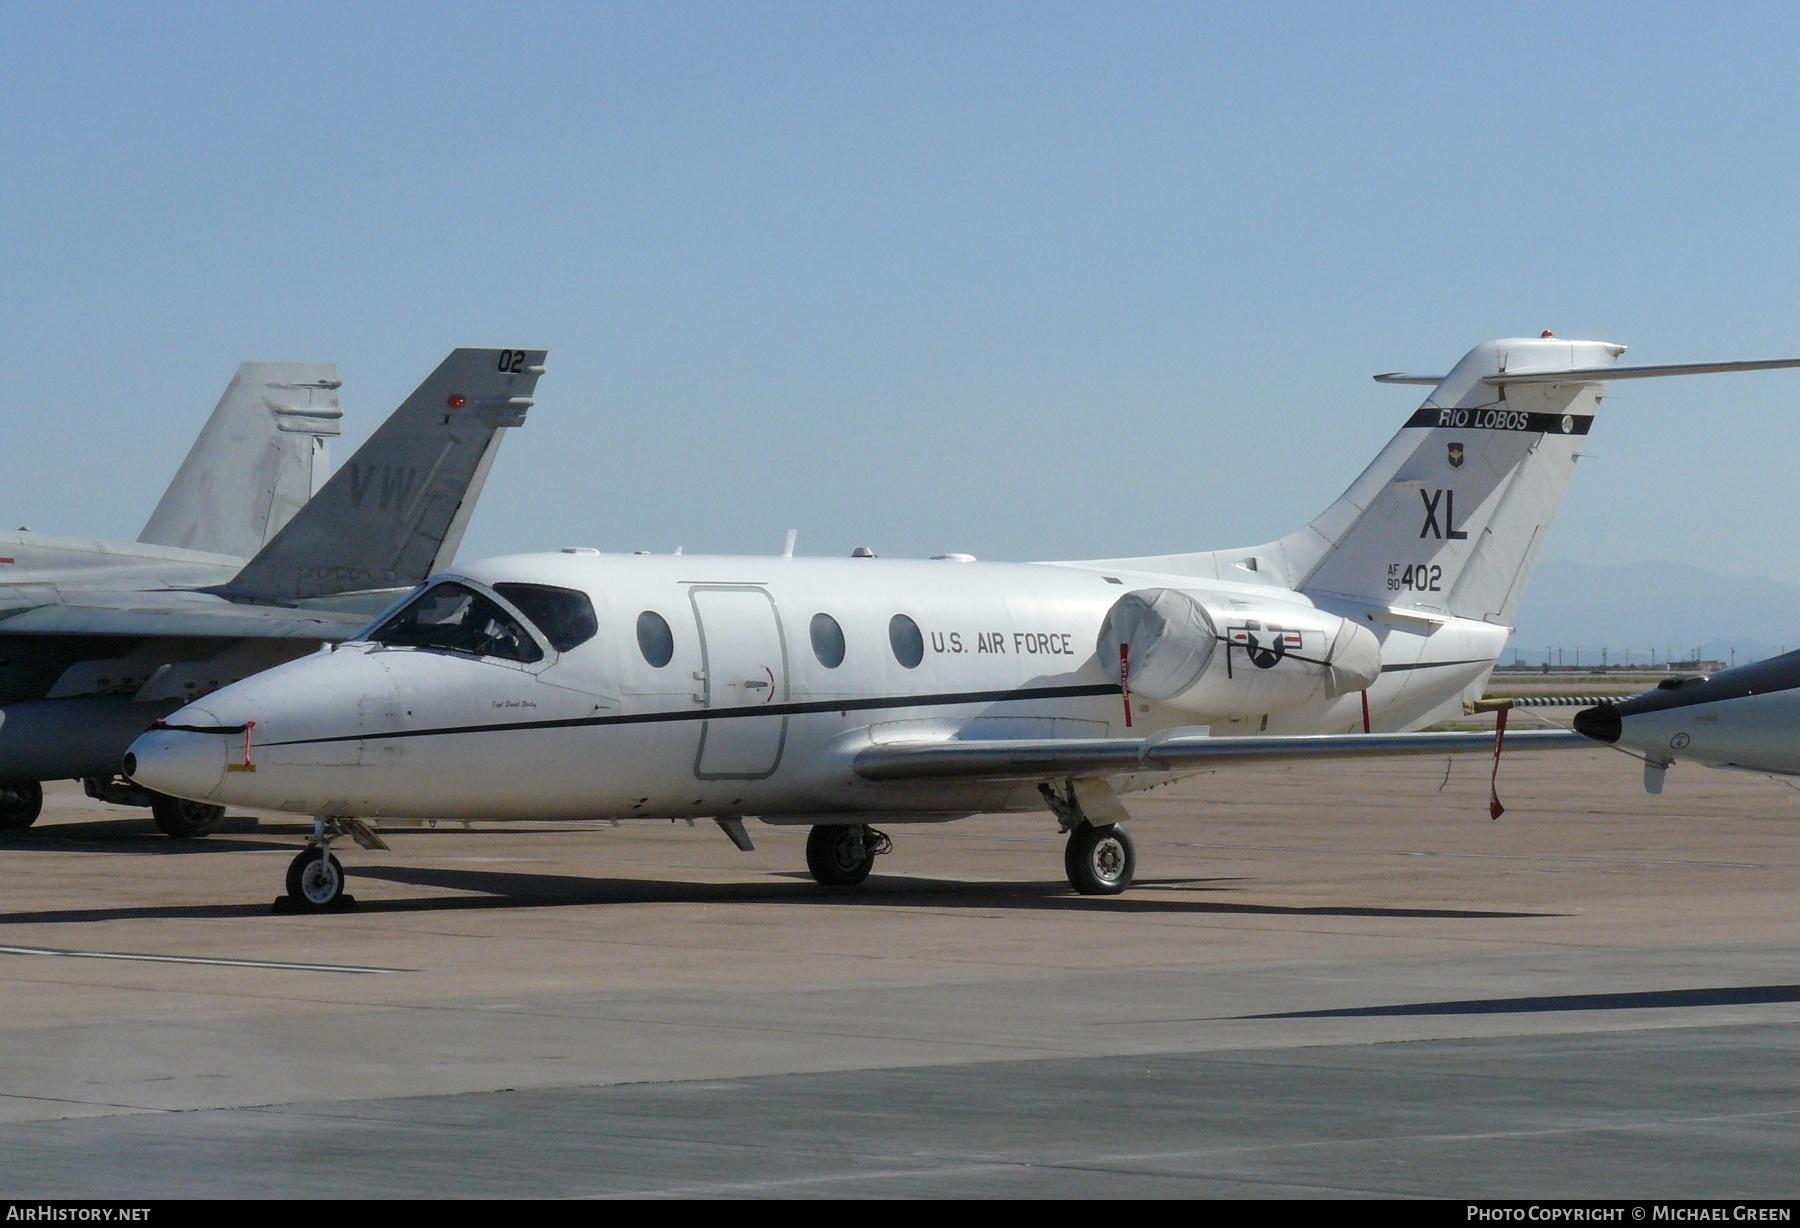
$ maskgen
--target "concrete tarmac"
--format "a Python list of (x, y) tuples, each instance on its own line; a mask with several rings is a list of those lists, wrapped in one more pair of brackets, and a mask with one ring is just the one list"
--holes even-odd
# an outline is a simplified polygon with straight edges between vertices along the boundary
[(1643, 794), (1636, 761), (1598, 749), (1507, 757), (1501, 820), (1486, 818), (1487, 765), (1472, 758), (1220, 771), (1131, 798), (1141, 878), (1124, 898), (1077, 898), (1061, 878), (1061, 841), (1048, 814), (891, 829), (896, 847), (861, 890), (828, 893), (804, 874), (804, 831), (749, 824), (758, 849), (742, 855), (710, 824), (383, 827), (394, 852), (343, 851), (359, 911), (315, 918), (269, 913), (307, 824), (291, 816), (236, 812), (213, 838), (170, 842), (143, 816), (55, 786), (39, 826), (0, 845), (0, 1193), (9, 1198), (249, 1195), (1294, 1195), (1795, 1197), (1800, 1158), (1800, 792), (1779, 780), (1677, 766), (1662, 797)]

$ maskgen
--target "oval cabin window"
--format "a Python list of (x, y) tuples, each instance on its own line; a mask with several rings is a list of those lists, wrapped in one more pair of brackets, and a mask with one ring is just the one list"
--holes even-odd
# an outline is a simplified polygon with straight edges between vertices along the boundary
[(814, 615), (810, 625), (811, 644), (816, 657), (822, 666), (834, 670), (841, 664), (845, 656), (845, 640), (840, 624), (830, 615), (822, 612)]
[(637, 619), (636, 631), (640, 649), (646, 661), (655, 668), (662, 668), (672, 660), (674, 648), (672, 632), (666, 620), (654, 611), (644, 611)]
[(920, 629), (914, 620), (903, 614), (896, 614), (890, 621), (890, 641), (895, 657), (904, 667), (911, 669), (920, 666), (924, 653), (924, 643)]

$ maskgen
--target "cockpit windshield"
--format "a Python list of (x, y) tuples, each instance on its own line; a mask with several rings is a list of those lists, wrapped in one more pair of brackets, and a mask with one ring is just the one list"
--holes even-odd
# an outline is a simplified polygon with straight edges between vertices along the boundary
[(567, 652), (594, 636), (598, 630), (597, 615), (591, 600), (587, 594), (578, 590), (529, 583), (503, 582), (493, 584), (494, 590), (521, 611), (536, 627), (559, 653)]
[(520, 623), (491, 599), (459, 583), (445, 582), (429, 587), (365, 638), (387, 646), (426, 648), (531, 663), (542, 660), (542, 650)]

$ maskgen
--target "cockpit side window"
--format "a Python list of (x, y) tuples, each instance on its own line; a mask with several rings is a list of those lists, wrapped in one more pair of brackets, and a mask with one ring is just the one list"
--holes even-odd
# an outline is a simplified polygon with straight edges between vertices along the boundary
[(559, 653), (567, 652), (594, 636), (598, 629), (597, 615), (589, 595), (578, 590), (542, 585), (509, 582), (493, 584), (493, 588), (521, 611), (544, 635)]
[(446, 582), (431, 586), (365, 638), (388, 646), (425, 648), (532, 663), (542, 659), (542, 649), (518, 621), (489, 598), (461, 584)]

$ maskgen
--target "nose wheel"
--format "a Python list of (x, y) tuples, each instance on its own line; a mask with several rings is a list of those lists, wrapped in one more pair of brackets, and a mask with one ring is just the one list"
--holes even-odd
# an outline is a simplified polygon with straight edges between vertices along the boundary
[(819, 825), (812, 828), (809, 834), (806, 851), (808, 869), (818, 883), (825, 886), (846, 887), (859, 885), (868, 877), (876, 856), (892, 851), (892, 841), (886, 834), (864, 825)]
[(292, 904), (311, 911), (326, 911), (344, 899), (345, 876), (341, 863), (329, 850), (318, 847), (309, 847), (301, 852), (290, 864), (286, 875), (287, 898)]
[(345, 832), (345, 825), (360, 844), (366, 838), (383, 848), (388, 847), (366, 832), (356, 820), (332, 821), (315, 820), (314, 836), (289, 865), (285, 878), (286, 894), (275, 900), (272, 910), (277, 913), (314, 913), (350, 911), (356, 907), (355, 898), (345, 892), (346, 877), (341, 863), (329, 849), (330, 842)]
[(1084, 895), (1114, 895), (1122, 893), (1131, 885), (1135, 871), (1135, 844), (1125, 828), (1116, 824), (1096, 826), (1083, 819), (1070, 833), (1065, 852), (1065, 867), (1069, 881), (1077, 892)]

